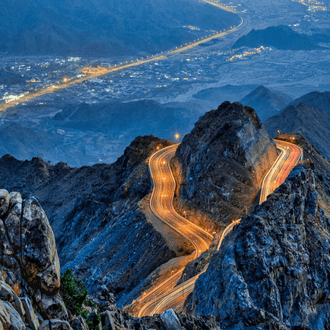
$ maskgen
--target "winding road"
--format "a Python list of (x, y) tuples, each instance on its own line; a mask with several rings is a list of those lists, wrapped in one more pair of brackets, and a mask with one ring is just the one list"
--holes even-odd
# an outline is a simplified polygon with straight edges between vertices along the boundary
[[(181, 216), (174, 210), (173, 203), (176, 184), (170, 166), (170, 162), (179, 144), (176, 144), (165, 148), (153, 154), (149, 161), (149, 168), (152, 176), (154, 187), (151, 198), (150, 205), (152, 212), (162, 221), (168, 225), (178, 233), (190, 241), (195, 246), (194, 257), (195, 258), (208, 249), (213, 237), (204, 230)], [(183, 268), (178, 271), (163, 282), (147, 293), (143, 294), (138, 300), (142, 306), (137, 316), (139, 317), (161, 313), (170, 308), (181, 311), (186, 298), (194, 289), (195, 283), (199, 276), (207, 270), (207, 265), (201, 273), (175, 287), (176, 284), (182, 276)], [(273, 191), (284, 182), (292, 169), (302, 157), (303, 153), (301, 148), (291, 143), (283, 141), (275, 140), (276, 146), (281, 152), (273, 165), (267, 173), (262, 181), (260, 198), (260, 204), (264, 202)], [(216, 249), (219, 250), (223, 240), (226, 236), (241, 219), (234, 221), (224, 229)]]

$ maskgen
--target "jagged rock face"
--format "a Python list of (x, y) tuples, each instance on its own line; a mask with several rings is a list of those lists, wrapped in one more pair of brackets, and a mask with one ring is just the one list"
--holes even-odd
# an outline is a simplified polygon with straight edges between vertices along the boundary
[[(57, 253), (54, 235), (45, 212), (36, 199), (32, 197), (23, 202), (20, 194), (16, 192), (9, 193), (5, 190), (0, 190), (0, 208), (2, 212), (0, 216), (0, 320), (5, 323), (5, 327), (9, 324), (11, 329), (24, 329), (28, 327), (35, 330), (39, 327), (39, 322), (34, 312), (36, 308), (44, 318), (67, 319), (68, 315), (62, 299), (58, 293), (60, 286), (60, 266)], [(9, 323), (5, 320), (6, 312), (9, 316)], [(30, 298), (25, 294), (29, 294), (34, 303), (33, 307)]]
[[(9, 156), (5, 156), (0, 159), (0, 184), (8, 190), (20, 190), (24, 199), (34, 194), (44, 208), (54, 231), (62, 268), (72, 268), (83, 279), (91, 293), (97, 292), (99, 286), (106, 285), (118, 295), (118, 305), (121, 306), (135, 299), (127, 294), (160, 265), (175, 256), (160, 234), (154, 230), (136, 204), (152, 190), (147, 160), (149, 156), (159, 148), (167, 146), (172, 143), (151, 136), (137, 137), (125, 151), (124, 155), (113, 164), (101, 164), (90, 167), (72, 168), (63, 163), (52, 166), (38, 157), (30, 161), (20, 162)], [(50, 283), (52, 279), (51, 274), (46, 273), (42, 276)], [(48, 252), (52, 254), (54, 246), (47, 246)], [(27, 232), (24, 236), (28, 240), (31, 233)], [(42, 264), (46, 265), (48, 261), (39, 259)], [(12, 223), (16, 218), (12, 216)]]
[[(18, 277), (22, 276), (25, 281), (33, 288), (37, 288), (50, 295), (54, 295), (59, 291), (60, 283), (60, 266), (57, 253), (54, 235), (49, 223), (48, 218), (38, 202), (34, 197), (29, 198), (22, 208), (22, 199), (20, 194), (14, 192), (10, 194), (3, 189), (0, 194), (8, 197), (0, 201), (0, 208), (5, 210), (0, 218), (0, 225), (2, 249), (0, 249), (0, 254), (2, 258), (11, 258), (15, 268)], [(20, 270), (18, 274), (17, 263)]]
[(294, 169), (285, 183), (281, 186), (260, 206), (250, 215), (245, 217), (226, 238), (219, 252), (214, 255), (207, 272), (198, 279), (189, 308), (199, 315), (214, 314), (223, 329), (243, 329), (253, 327), (260, 329), (327, 329), (330, 323), (330, 306), (329, 302), (330, 288), (329, 280), (330, 250), (330, 221), (319, 206), (313, 171), (300, 165)]
[(174, 170), (178, 183), (178, 209), (190, 210), (188, 215), (193, 213), (193, 217), (189, 217), (192, 221), (197, 218), (201, 225), (205, 226), (205, 222), (209, 221), (209, 227), (214, 220), (217, 227), (228, 224), (231, 220), (239, 218), (246, 213), (246, 209), (252, 204), (260, 188), (262, 178), (271, 166), (277, 157), (275, 145), (270, 139), (254, 110), (237, 103), (224, 102), (217, 110), (210, 111), (196, 123), (194, 128), (190, 134), (186, 135), (177, 150), (173, 163)]

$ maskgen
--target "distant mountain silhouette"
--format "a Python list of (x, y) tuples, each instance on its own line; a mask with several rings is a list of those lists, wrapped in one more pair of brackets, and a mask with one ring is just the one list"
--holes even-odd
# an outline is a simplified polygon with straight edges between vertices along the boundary
[(297, 106), (291, 105), (280, 113), (268, 119), (264, 123), (269, 134), (273, 137), (278, 135), (278, 130), (282, 133), (286, 133), (293, 132), (302, 134), (306, 140), (319, 150), (324, 157), (330, 159), (330, 151), (329, 147), (330, 141), (330, 113), (324, 110), (318, 109), (310, 105), (301, 104)]
[[(239, 19), (237, 15), (215, 9), (208, 4), (197, 1), (178, 0), (142, 0), (138, 2), (131, 0), (92, 0), (86, 1), (70, 0), (1, 0), (0, 5), (1, 18), (0, 31), (0, 52), (7, 52), (11, 54), (27, 55), (32, 54), (41, 55), (45, 54), (54, 55), (131, 55), (142, 51), (151, 52), (166, 50), (205, 35), (210, 30), (220, 30), (239, 23)], [(192, 25), (198, 27), (200, 31), (183, 27)]]
[(304, 95), (290, 103), (296, 106), (300, 104), (301, 103), (303, 103), (307, 105), (311, 105), (319, 109), (325, 110), (330, 112), (330, 92), (320, 92), (316, 91)]
[(269, 27), (261, 30), (252, 30), (246, 35), (239, 38), (233, 46), (233, 48), (239, 48), (243, 46), (252, 47), (258, 47), (262, 46), (269, 47), (274, 47), (281, 50), (308, 50), (317, 49), (321, 48), (313, 39), (312, 37), (293, 31), (290, 27), (282, 25)]
[(261, 120), (262, 121), (274, 115), (279, 111), (283, 109), (291, 100), (289, 96), (282, 94), (278, 94), (271, 91), (264, 86), (260, 86), (254, 90), (249, 94), (240, 100), (239, 102), (250, 107), (254, 108)]

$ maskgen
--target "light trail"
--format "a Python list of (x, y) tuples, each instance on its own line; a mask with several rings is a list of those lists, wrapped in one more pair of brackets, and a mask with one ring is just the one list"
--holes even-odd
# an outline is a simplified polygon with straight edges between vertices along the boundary
[[(160, 284), (152, 291), (147, 295), (143, 295), (139, 302), (144, 303), (138, 314), (139, 317), (156, 314), (158, 314), (172, 307), (177, 311), (182, 310), (186, 297), (193, 292), (196, 281), (200, 275), (207, 271), (207, 264), (202, 271), (192, 278), (174, 287), (174, 283), (178, 282), (182, 275), (183, 269), (181, 269), (171, 277), (164, 282)], [(301, 148), (291, 143), (283, 141), (275, 140), (276, 146), (281, 152), (272, 166), (263, 179), (261, 186), (261, 191), (259, 204), (262, 204), (273, 191), (284, 182), (291, 171), (302, 157), (303, 153)], [(154, 154), (150, 160), (149, 165), (151, 173), (154, 174), (153, 169), (157, 164), (158, 160), (154, 163), (151, 159), (158, 154), (163, 154), (163, 158), (160, 162), (171, 171), (170, 164), (171, 159), (174, 153), (166, 151), (172, 147), (168, 147)], [(230, 225), (228, 225), (224, 230), (217, 246), (217, 251), (219, 250), (223, 241), (226, 236), (242, 219), (234, 220)], [(164, 205), (168, 207), (169, 203), (173, 206), (173, 195), (171, 195), (172, 200), (168, 201), (164, 204), (158, 203), (160, 205)], [(157, 180), (153, 175), (154, 185), (153, 196), (157, 186)], [(157, 217), (159, 218), (163, 216), (165, 210), (159, 210)], [(177, 231), (175, 223), (172, 228)], [(153, 197), (150, 203), (152, 204)], [(182, 229), (179, 226), (179, 231)], [(149, 300), (145, 298), (150, 297)], [(163, 159), (165, 159), (166, 165)]]
[[(28, 96), (23, 96), (15, 100), (0, 104), (0, 113), (3, 112), (9, 108), (27, 102), (44, 95), (51, 94), (59, 90), (65, 89), (84, 82), (93, 79), (113, 73), (131, 68), (140, 66), (150, 62), (162, 61), (192, 49), (200, 45), (233, 33), (240, 29), (244, 22), (243, 18), (240, 16), (241, 21), (239, 25), (231, 27), (231, 29), (227, 31), (225, 30), (217, 32), (212, 35), (206, 36), (193, 42), (181, 47), (177, 47), (177, 49), (167, 51), (160, 54), (152, 55), (146, 58), (142, 58), (139, 60), (133, 61), (107, 68), (102, 68), (94, 73), (89, 74), (84, 77), (68, 79), (66, 82), (57, 83), (34, 92), (28, 92)], [(208, 0), (203, 1), (207, 3), (213, 5), (229, 12), (236, 13), (233, 9), (213, 2)]]
[[(190, 241), (195, 248), (193, 254), (188, 262), (196, 258), (202, 253), (208, 249), (213, 239), (212, 235), (180, 215), (175, 210), (173, 204), (176, 183), (170, 166), (170, 162), (173, 157), (178, 146), (177, 144), (164, 148), (152, 155), (149, 161), (149, 168), (153, 182), (154, 187), (150, 202), (150, 208), (156, 217), (174, 230), (180, 235)], [(178, 282), (181, 277), (184, 266), (165, 281), (149, 291), (144, 293), (141, 297), (136, 300), (144, 304), (138, 314), (139, 317), (149, 315), (155, 309), (155, 305), (159, 304), (158, 300), (163, 298), (166, 294), (173, 289), (174, 285)]]

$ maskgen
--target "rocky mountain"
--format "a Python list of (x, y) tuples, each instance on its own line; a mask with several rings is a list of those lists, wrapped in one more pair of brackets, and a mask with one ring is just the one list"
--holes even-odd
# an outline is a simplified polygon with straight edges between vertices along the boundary
[(233, 48), (239, 48), (245, 46), (254, 48), (262, 46), (267, 47), (274, 47), (280, 50), (310, 50), (322, 48), (313, 40), (311, 36), (298, 33), (291, 29), (290, 27), (282, 25), (277, 26), (272, 26), (265, 29), (257, 30), (251, 30), (247, 35), (243, 36), (237, 40), (233, 46)]
[(324, 156), (330, 159), (329, 141), (330, 141), (330, 113), (324, 110), (318, 109), (313, 106), (303, 104), (299, 104), (298, 106), (291, 105), (278, 114), (266, 120), (265, 123), (267, 130), (272, 137), (278, 135), (278, 130), (282, 133), (287, 133), (292, 132), (301, 133), (309, 143), (313, 144), (322, 154)]
[(120, 307), (134, 298), (128, 295), (137, 286), (152, 272), (159, 266), (176, 255), (163, 238), (147, 220), (145, 215), (140, 211), (138, 202), (151, 192), (151, 183), (146, 159), (158, 148), (166, 146), (171, 142), (148, 136), (136, 138), (125, 151), (124, 155), (111, 165), (101, 164), (90, 167), (72, 168), (63, 163), (53, 166), (36, 157), (31, 161), (19, 161), (8, 155), (0, 158), (0, 185), (9, 191), (21, 191), (23, 199), (33, 195), (41, 202), (50, 220), (51, 225), (54, 231), (62, 267), (74, 269), (75, 273), (83, 279), (91, 293), (96, 292), (100, 286), (105, 286), (117, 295)]
[(242, 98), (239, 102), (245, 105), (252, 107), (257, 113), (259, 117), (262, 122), (266, 119), (277, 114), (281, 110), (289, 103), (293, 100), (289, 97), (282, 94), (278, 94), (274, 92), (263, 86), (259, 86), (249, 94)]
[(251, 329), (251, 327), (261, 329), (326, 329), (329, 325), (329, 317), (330, 305), (326, 298), (329, 287), (327, 279), (327, 267), (329, 256), (329, 234), (330, 230), (329, 211), (330, 163), (300, 136), (296, 134), (296, 141), (304, 150), (304, 165), (300, 165), (294, 169), (287, 180), (261, 206), (257, 206), (251, 214), (245, 217), (241, 221), (225, 239), (219, 252), (214, 255), (206, 273), (200, 276), (196, 284), (194, 292), (188, 305), (188, 309), (197, 315), (214, 314), (222, 329)]
[(316, 107), (316, 108), (324, 110), (330, 112), (330, 92), (320, 92), (316, 91), (304, 95), (299, 98), (295, 100), (291, 103), (292, 105), (297, 106), (301, 103), (312, 106)]
[[(33, 197), (23, 201), (20, 193), (15, 192), (9, 193), (1, 188), (0, 193), (0, 312), (0, 330), (23, 330), (27, 329), (38, 330), (83, 330), (94, 329), (83, 317), (74, 315), (66, 308), (63, 298), (59, 293), (60, 287), (60, 266), (53, 232), (50, 226), (47, 216), (37, 200)], [(135, 319), (122, 312), (115, 304), (114, 295), (104, 286), (93, 300), (90, 296), (88, 302), (93, 306), (97, 306), (100, 318), (99, 329), (125, 330), (142, 329), (167, 329), (176, 330), (199, 328), (221, 330), (213, 317), (198, 317), (177, 315), (173, 310), (169, 310), (153, 318)], [(87, 313), (87, 321), (91, 318), (95, 310), (86, 304), (82, 306)]]
[[(0, 52), (18, 55), (44, 55), (103, 56), (130, 55), (142, 52), (157, 52), (170, 49), (181, 44), (204, 36), (211, 30), (220, 30), (239, 23), (239, 18), (230, 13), (214, 10), (212, 6), (196, 1), (182, 1), (170, 0), (165, 3), (161, 1), (141, 0), (137, 6), (134, 0), (108, 1), (104, 0), (78, 1), (59, 0), (55, 2), (48, 0), (12, 0), (2, 0), (0, 6), (2, 21), (0, 28), (0, 38), (2, 42), (0, 46)], [(189, 26), (195, 27), (190, 30)]]
[(176, 206), (180, 213), (183, 207), (190, 219), (197, 222), (202, 226), (212, 228), (221, 228), (229, 223), (234, 219), (238, 219), (247, 213), (249, 207), (254, 203), (258, 193), (263, 175), (267, 172), (277, 157), (276, 148), (254, 110), (237, 103), (224, 102), (217, 110), (212, 110), (199, 119), (191, 133), (185, 136), (176, 153), (172, 165), (177, 181), (177, 197)]

